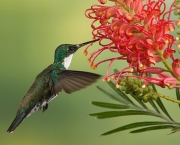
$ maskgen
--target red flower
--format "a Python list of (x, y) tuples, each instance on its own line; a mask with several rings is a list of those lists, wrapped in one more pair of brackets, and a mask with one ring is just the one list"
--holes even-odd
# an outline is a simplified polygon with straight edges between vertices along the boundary
[[(156, 65), (156, 63), (160, 62), (167, 63), (163, 60), (170, 58), (172, 62), (173, 69), (168, 67), (166, 71), (168, 71), (173, 79), (176, 75), (178, 78), (180, 74), (179, 69), (179, 60), (178, 65), (174, 59), (174, 53), (176, 52), (172, 47), (177, 45), (176, 40), (173, 35), (169, 33), (175, 29), (174, 24), (179, 24), (179, 22), (175, 20), (171, 20), (171, 12), (175, 10), (180, 8), (173, 8), (174, 0), (171, 5), (169, 10), (165, 12), (166, 8), (166, 4), (164, 0), (159, 0), (153, 1), (149, 0), (145, 1), (139, 0), (109, 0), (116, 3), (114, 6), (92, 5), (91, 8), (87, 9), (85, 15), (90, 19), (94, 19), (91, 25), (92, 29), (92, 34), (94, 39), (99, 39), (99, 44), (103, 47), (90, 54), (88, 61), (91, 63), (91, 67), (95, 69), (101, 63), (109, 61), (108, 69), (104, 80), (109, 80), (109, 77), (112, 76), (116, 79), (116, 84), (118, 87), (118, 80), (124, 73), (131, 72), (134, 67), (138, 75), (134, 76), (145, 80), (145, 82), (153, 82), (148, 78), (144, 78), (143, 71), (147, 70), (152, 68), (152, 65)], [(118, 73), (113, 74), (109, 75), (109, 71), (111, 64), (116, 60), (125, 60), (128, 62), (129, 66), (123, 69)], [(105, 59), (95, 64), (95, 60), (104, 50), (108, 50), (112, 52), (120, 53), (118, 57)], [(99, 0), (100, 4), (105, 4), (107, 0)], [(175, 78), (178, 86), (180, 79)], [(109, 40), (109, 44), (105, 44), (105, 40)], [(166, 86), (168, 85), (160, 83), (160, 86)], [(88, 53), (86, 48), (84, 53)], [(173, 70), (178, 70), (174, 73), (173, 75)], [(166, 67), (170, 65), (165, 64)], [(161, 81), (163, 79), (160, 77)], [(166, 82), (165, 80), (162, 81)]]
[(170, 76), (164, 73), (159, 73), (158, 76), (160, 77), (156, 78), (158, 77), (147, 77), (146, 76), (145, 81), (149, 83), (149, 82), (159, 86), (164, 87), (166, 86), (170, 88), (170, 89), (176, 87), (177, 81), (177, 79)]
[(180, 59), (175, 59), (172, 64), (172, 68), (174, 73), (177, 77), (180, 77)]

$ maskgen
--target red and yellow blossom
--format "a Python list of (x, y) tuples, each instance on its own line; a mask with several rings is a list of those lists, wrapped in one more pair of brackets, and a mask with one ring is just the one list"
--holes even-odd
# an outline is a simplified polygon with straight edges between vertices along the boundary
[[(107, 73), (104, 80), (108, 81), (111, 75), (116, 81), (116, 86), (119, 86), (118, 81), (120, 77), (129, 76), (142, 79), (144, 80), (144, 84), (153, 83), (162, 87), (176, 88), (180, 88), (180, 58), (175, 58), (175, 54), (180, 46), (177, 42), (178, 38), (176, 38), (170, 33), (176, 29), (176, 25), (180, 25), (180, 22), (176, 20), (172, 20), (171, 15), (173, 11), (180, 9), (179, 7), (173, 7), (175, 0), (171, 4), (169, 9), (166, 8), (166, 1), (164, 0), (108, 0), (115, 4), (111, 6), (106, 6), (107, 0), (99, 0), (100, 5), (92, 5), (85, 13), (86, 17), (93, 20), (91, 25), (93, 38), (95, 39), (99, 39), (100, 48), (90, 54), (88, 60), (90, 63), (92, 68), (97, 68), (99, 64), (105, 62), (109, 62)], [(128, 66), (125, 68), (121, 68), (120, 72), (109, 75), (109, 70), (112, 63), (117, 60), (125, 60), (128, 62)], [(103, 60), (99, 62), (95, 63), (95, 59), (105, 50), (109, 50), (111, 52), (119, 53), (119, 57), (110, 58)], [(161, 68), (156, 66), (157, 62), (162, 62), (165, 67)], [(151, 77), (145, 74), (147, 73), (156, 74), (157, 77)], [(83, 51), (87, 54), (87, 48)], [(104, 42), (109, 42), (108, 44)]]

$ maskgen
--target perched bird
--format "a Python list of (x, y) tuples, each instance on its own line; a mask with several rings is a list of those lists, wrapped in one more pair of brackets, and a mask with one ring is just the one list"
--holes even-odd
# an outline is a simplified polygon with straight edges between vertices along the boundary
[(36, 78), (34, 82), (24, 97), (20, 105), (15, 118), (10, 126), (7, 131), (7, 132), (12, 133), (23, 120), (35, 112), (42, 109), (43, 113), (48, 107), (48, 103), (51, 101), (63, 90), (67, 93), (71, 93), (75, 91), (79, 90), (89, 85), (97, 80), (100, 76), (101, 75), (89, 72), (88, 72), (72, 70), (67, 70), (71, 62), (74, 53), (81, 47), (99, 40), (92, 40), (94, 41), (89, 41), (84, 43), (75, 45), (71, 44), (63, 44), (57, 47), (55, 51), (54, 58), (54, 63), (50, 65), (39, 74)]

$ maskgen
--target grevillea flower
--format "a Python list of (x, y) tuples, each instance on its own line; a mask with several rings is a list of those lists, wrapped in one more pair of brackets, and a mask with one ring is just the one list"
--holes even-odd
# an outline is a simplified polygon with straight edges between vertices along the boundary
[[(109, 62), (107, 73), (104, 80), (108, 81), (111, 75), (116, 81), (116, 86), (119, 87), (118, 82), (119, 78), (125, 76), (129, 76), (139, 78), (144, 80), (144, 84), (150, 82), (163, 87), (167, 86), (176, 87), (180, 87), (180, 59), (174, 57), (174, 53), (176, 53), (176, 49), (180, 48), (180, 45), (175, 41), (177, 40), (172, 34), (171, 36), (171, 31), (175, 31), (175, 25), (180, 25), (179, 21), (171, 19), (171, 13), (175, 10), (180, 9), (179, 7), (174, 8), (173, 6), (176, 0), (173, 1), (168, 10), (166, 10), (166, 5), (165, 0), (158, 0), (154, 1), (150, 0), (142, 1), (144, 0), (108, 0), (115, 3), (113, 6), (105, 6), (107, 0), (99, 0), (100, 4), (98, 5), (92, 5), (85, 13), (86, 17), (93, 20), (91, 25), (93, 38), (95, 39), (99, 39), (99, 43), (101, 48), (91, 53), (88, 59), (90, 63), (92, 68), (97, 68), (99, 64), (105, 62)], [(127, 68), (122, 68), (122, 70), (113, 74), (108, 74), (112, 63), (117, 60), (126, 60), (128, 64)], [(105, 50), (109, 50), (111, 52), (117, 53), (120, 55), (118, 57), (110, 58), (103, 60), (99, 62), (95, 63), (95, 59)], [(157, 67), (152, 67), (159, 62), (163, 62), (165, 66), (164, 69)], [(157, 74), (157, 77), (148, 77), (146, 74), (147, 73)], [(166, 74), (169, 77), (164, 77), (160, 76), (160, 73)], [(84, 51), (85, 54), (87, 54), (88, 47)], [(168, 63), (171, 61), (172, 65)], [(171, 48), (175, 46), (175, 49)]]
[(175, 75), (179, 77), (180, 77), (180, 59), (175, 59), (172, 64), (172, 68)]

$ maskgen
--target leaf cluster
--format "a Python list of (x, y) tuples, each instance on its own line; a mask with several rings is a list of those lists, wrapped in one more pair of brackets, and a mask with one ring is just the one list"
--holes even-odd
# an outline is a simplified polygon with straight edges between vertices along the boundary
[[(125, 94), (120, 88), (118, 89), (114, 87), (114, 83), (111, 81), (107, 83), (111, 87), (109, 88), (99, 85), (97, 87), (99, 90), (117, 102), (117, 103), (100, 102), (94, 101), (90, 102), (94, 105), (99, 107), (111, 109), (111, 111), (102, 112), (90, 114), (90, 116), (94, 116), (98, 119), (104, 119), (108, 118), (124, 116), (135, 115), (146, 115), (160, 118), (163, 120), (161, 121), (148, 121), (136, 122), (119, 127), (106, 132), (101, 135), (108, 135), (114, 133), (131, 129), (130, 133), (138, 133), (148, 131), (164, 129), (171, 129), (171, 134), (180, 130), (180, 123), (175, 122), (170, 115), (166, 109), (163, 103), (159, 97), (155, 100), (149, 99), (148, 101), (152, 107), (149, 108), (140, 98), (134, 95), (130, 94)], [(178, 99), (180, 99), (180, 94), (179, 89), (176, 89), (177, 100)], [(154, 85), (152, 85), (153, 91), (157, 91)]]

